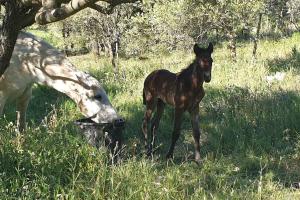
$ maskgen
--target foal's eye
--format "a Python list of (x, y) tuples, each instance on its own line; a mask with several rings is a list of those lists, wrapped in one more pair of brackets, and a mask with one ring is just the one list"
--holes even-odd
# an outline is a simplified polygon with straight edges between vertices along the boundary
[(94, 96), (94, 98), (100, 101), (102, 100), (102, 98), (101, 94), (98, 94)]

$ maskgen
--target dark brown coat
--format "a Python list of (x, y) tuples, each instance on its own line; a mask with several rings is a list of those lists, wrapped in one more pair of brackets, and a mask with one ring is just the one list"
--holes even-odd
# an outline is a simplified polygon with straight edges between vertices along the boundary
[[(175, 107), (175, 111), (174, 128), (172, 136), (172, 142), (167, 156), (168, 158), (172, 157), (175, 144), (180, 134), (181, 117), (183, 112), (187, 111), (191, 114), (193, 130), (193, 134), (195, 142), (195, 158), (198, 162), (200, 159), (200, 147), (199, 143), (200, 137), (199, 122), (199, 104), (204, 96), (203, 82), (210, 82), (211, 78), (212, 59), (211, 55), (213, 51), (213, 45), (210, 43), (207, 49), (199, 48), (197, 44), (194, 45), (194, 52), (196, 56), (195, 60), (186, 68), (176, 74), (164, 69), (154, 71), (148, 75), (144, 82), (143, 97), (143, 101), (146, 106), (146, 109), (142, 126), (143, 134), (144, 132), (145, 146), (148, 151), (148, 155), (151, 155), (155, 140), (155, 136), (165, 105), (168, 104)], [(152, 135), (150, 144), (148, 144), (148, 140), (147, 127), (150, 121), (153, 111), (157, 109), (151, 128), (151, 135)]]

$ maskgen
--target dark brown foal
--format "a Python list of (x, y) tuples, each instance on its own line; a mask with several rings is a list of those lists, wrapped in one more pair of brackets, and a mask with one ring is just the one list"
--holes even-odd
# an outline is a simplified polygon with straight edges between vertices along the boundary
[[(169, 104), (175, 107), (174, 126), (171, 145), (167, 154), (167, 158), (172, 158), (175, 144), (179, 137), (180, 133), (181, 122), (182, 114), (186, 111), (190, 112), (193, 132), (195, 151), (195, 160), (200, 162), (200, 147), (199, 110), (199, 104), (205, 94), (203, 86), (203, 82), (210, 82), (211, 78), (212, 60), (211, 55), (213, 51), (213, 46), (210, 42), (208, 48), (200, 48), (196, 43), (194, 46), (194, 52), (196, 56), (195, 60), (186, 68), (176, 74), (164, 69), (154, 71), (148, 75), (144, 82), (143, 97), (144, 104), (146, 105), (146, 109), (142, 125), (142, 129), (144, 136), (145, 147), (148, 155), (152, 155), (152, 151), (155, 141), (155, 137), (159, 124), (162, 115), (164, 110), (165, 104)], [(151, 119), (152, 114), (156, 108), (156, 112), (151, 125), (151, 137), (148, 139), (148, 125)]]

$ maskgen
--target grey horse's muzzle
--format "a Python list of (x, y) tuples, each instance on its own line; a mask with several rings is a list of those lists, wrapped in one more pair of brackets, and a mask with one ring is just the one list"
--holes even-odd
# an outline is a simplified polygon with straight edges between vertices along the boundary
[(125, 120), (123, 118), (119, 118), (119, 119), (114, 120), (113, 126), (116, 128), (119, 128), (124, 127), (125, 123)]

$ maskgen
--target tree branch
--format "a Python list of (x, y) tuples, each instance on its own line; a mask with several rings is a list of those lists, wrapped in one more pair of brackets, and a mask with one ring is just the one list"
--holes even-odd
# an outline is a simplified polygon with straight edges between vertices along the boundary
[(113, 0), (109, 1), (105, 1), (107, 2), (113, 7), (114, 7), (121, 4), (128, 3), (133, 3), (141, 1), (139, 0)]
[(35, 16), (35, 20), (37, 23), (42, 25), (57, 21), (62, 20), (70, 16), (87, 7), (92, 4), (93, 4), (98, 0), (71, 0), (69, 3), (58, 8), (46, 10), (43, 10), (40, 12)]
[(97, 4), (96, 3), (89, 6), (91, 8), (101, 13), (106, 14), (111, 14), (113, 13), (113, 9), (118, 5), (128, 3), (134, 3), (140, 1), (138, 0), (118, 0), (116, 1), (105, 1), (110, 4), (109, 5), (108, 7), (104, 7)]
[(112, 10), (110, 6), (106, 7), (101, 6), (97, 4), (93, 4), (88, 7), (91, 8), (101, 13), (105, 14), (109, 14), (113, 11)]
[(42, 0), (20, 0), (21, 3), (25, 6), (40, 5), (42, 5)]
[[(128, 3), (132, 3), (140, 1), (141, 0), (71, 0), (71, 1), (63, 6), (51, 9), (44, 8), (36, 15), (35, 20), (37, 23), (42, 25), (62, 20), (74, 14), (87, 7), (90, 7), (102, 13), (108, 14), (112, 13), (114, 7), (121, 4)], [(108, 8), (107, 9), (99, 5), (95, 4), (97, 1), (101, 1), (106, 2), (110, 4)], [(65, 0), (48, 0), (48, 2), (52, 5), (55, 3), (64, 3), (67, 1)], [(26, 1), (28, 0), (23, 0)]]

